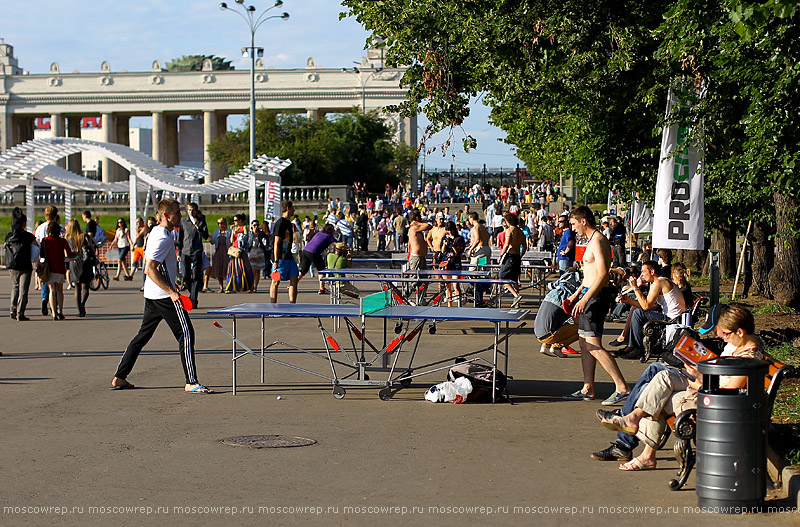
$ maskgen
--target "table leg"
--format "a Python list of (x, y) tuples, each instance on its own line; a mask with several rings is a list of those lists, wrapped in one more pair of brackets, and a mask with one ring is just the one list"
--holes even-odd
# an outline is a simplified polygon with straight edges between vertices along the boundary
[(236, 346), (236, 336), (237, 330), (236, 319), (235, 314), (232, 318), (232, 333), (233, 337), (232, 342), (232, 389), (233, 395), (236, 395), (237, 378), (237, 369)]
[(265, 382), (265, 363), (264, 359), (265, 353), (265, 317), (261, 315), (261, 375), (260, 380), (262, 384)]
[(493, 347), (493, 364), (492, 387), (492, 402), (495, 403), (496, 401), (497, 365), (498, 345), (500, 326), (500, 322), (495, 322), (494, 340)]

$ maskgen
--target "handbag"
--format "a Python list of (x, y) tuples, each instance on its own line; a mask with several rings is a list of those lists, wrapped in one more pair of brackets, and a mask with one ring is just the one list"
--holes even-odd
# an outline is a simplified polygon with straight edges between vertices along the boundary
[(232, 246), (230, 247), (229, 247), (227, 252), (228, 256), (232, 257), (233, 258), (240, 258), (241, 254), (240, 248)]
[[(49, 263), (45, 260), (40, 261), (36, 269), (36, 272), (38, 277), (42, 283), (48, 282), (50, 277), (50, 268)], [(40, 254), (45, 254), (44, 250), (44, 241), (42, 241)]]

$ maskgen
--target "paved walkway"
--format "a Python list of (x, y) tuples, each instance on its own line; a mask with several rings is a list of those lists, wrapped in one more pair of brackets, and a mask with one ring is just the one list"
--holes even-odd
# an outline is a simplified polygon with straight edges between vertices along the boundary
[[(796, 516), (788, 513), (725, 517), (695, 513), (694, 474), (683, 492), (670, 492), (666, 485), (678, 468), (668, 449), (658, 454), (659, 469), (642, 473), (622, 473), (616, 465), (591, 460), (588, 454), (605, 446), (615, 437), (593, 418), (599, 402), (563, 402), (560, 396), (581, 387), (580, 360), (541, 357), (529, 323), (525, 333), (512, 338), (510, 374), (513, 404), (481, 405), (431, 404), (423, 401), (424, 389), (442, 380), (444, 374), (430, 375), (384, 403), (373, 388), (349, 388), (345, 400), (333, 399), (329, 387), (304, 374), (276, 366), (268, 368), (266, 385), (258, 383), (258, 360), (248, 357), (240, 361), (240, 395), (230, 394), (230, 344), (204, 312), (211, 308), (267, 299), (267, 295), (201, 295), (199, 310), (191, 313), (198, 341), (197, 366), (200, 380), (219, 391), (212, 396), (185, 394), (179, 356), (171, 332), (163, 325), (139, 359), (130, 379), (139, 389), (113, 392), (107, 389), (123, 350), (138, 328), (142, 303), (138, 280), (112, 283), (111, 290), (91, 294), (86, 319), (77, 319), (72, 296), (67, 292), (66, 321), (52, 322), (38, 314), (38, 292), (31, 292), (30, 322), (19, 323), (0, 317), (0, 391), (3, 403), (0, 437), (3, 483), (0, 525), (209, 525), (460, 525), (482, 523), (497, 525), (659, 525), (690, 523), (694, 525), (796, 525)], [(450, 323), (441, 325), (436, 335), (423, 335), (420, 354), (432, 358), (490, 344), (490, 328)], [(254, 434), (278, 434), (314, 438), (318, 444), (301, 448), (253, 450), (222, 445), (220, 438)], [(269, 335), (303, 346), (319, 346), (319, 335), (313, 320), (268, 320)], [(307, 277), (301, 284), (300, 302), (327, 302), (315, 292), (317, 283)], [(242, 339), (258, 344), (258, 323), (241, 325)], [(0, 305), (7, 306), (10, 287), (8, 275), (0, 272)], [(609, 378), (601, 370), (597, 395), (603, 398), (614, 390)], [(625, 360), (622, 370), (632, 383), (644, 367)], [(288, 353), (287, 358), (324, 369), (328, 365), (311, 357)], [(535, 307), (531, 292), (526, 293), (526, 307)]]

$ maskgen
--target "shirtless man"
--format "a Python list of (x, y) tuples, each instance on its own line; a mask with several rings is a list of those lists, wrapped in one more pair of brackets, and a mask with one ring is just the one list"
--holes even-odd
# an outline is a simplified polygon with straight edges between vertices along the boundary
[(435, 223), (426, 236), (426, 241), (429, 248), (432, 251), (433, 257), (432, 261), (434, 268), (444, 259), (442, 242), (447, 232), (445, 226), (445, 219), (443, 213), (440, 212), (435, 215)]
[(614, 405), (623, 402), (629, 394), (629, 388), (613, 357), (602, 347), (602, 336), (604, 321), (613, 300), (613, 292), (608, 282), (611, 258), (610, 242), (596, 228), (596, 220), (591, 210), (584, 206), (574, 208), (570, 216), (570, 225), (578, 237), (587, 238), (588, 242), (583, 259), (583, 267), (584, 277), (580, 288), (568, 299), (572, 307), (571, 316), (578, 321), (578, 329), (584, 384), (582, 389), (563, 397), (568, 400), (591, 400), (595, 399), (594, 380), (596, 366), (598, 362), (611, 377), (615, 384), (615, 392), (601, 403), (605, 405)]
[(428, 245), (426, 242), (424, 232), (429, 230), (433, 227), (428, 223), (422, 221), (419, 211), (413, 212), (412, 221), (408, 229), (409, 253), (408, 268), (413, 269), (422, 270), (427, 269), (427, 260)]
[(465, 253), (471, 258), (470, 265), (474, 266), (478, 266), (478, 260), (483, 257), (487, 258), (491, 257), (491, 251), (490, 236), (485, 224), (480, 223), (477, 212), (470, 212), (468, 218), (470, 226), (470, 244)]

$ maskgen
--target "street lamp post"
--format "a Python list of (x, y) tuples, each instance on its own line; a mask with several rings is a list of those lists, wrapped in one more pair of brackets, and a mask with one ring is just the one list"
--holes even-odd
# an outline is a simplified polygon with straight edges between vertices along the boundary
[(361, 104), (362, 113), (366, 113), (365, 106), (365, 91), (366, 85), (371, 78), (382, 71), (383, 67), (375, 68), (370, 68), (371, 72), (366, 77), (364, 76), (365, 70), (355, 66), (351, 68), (342, 68), (342, 71), (358, 76), (361, 86), (361, 94), (362, 106)]
[[(244, 0), (233, 0), (242, 7), (242, 13), (230, 7), (224, 2), (219, 3), (220, 10), (227, 10), (235, 13), (243, 18), (247, 24), (251, 35), (250, 47), (242, 48), (243, 56), (250, 58), (250, 120), (249, 124), (250, 130), (250, 162), (256, 158), (255, 145), (256, 141), (255, 122), (256, 103), (255, 94), (255, 65), (256, 55), (263, 56), (263, 48), (255, 48), (255, 35), (258, 28), (267, 20), (278, 18), (286, 20), (290, 17), (289, 13), (284, 12), (279, 15), (264, 16), (270, 11), (283, 5), (283, 0), (276, 0), (273, 5), (256, 15), (257, 9), (252, 5), (244, 6)], [(251, 173), (249, 189), (250, 221), (256, 218), (256, 187), (255, 174)]]

